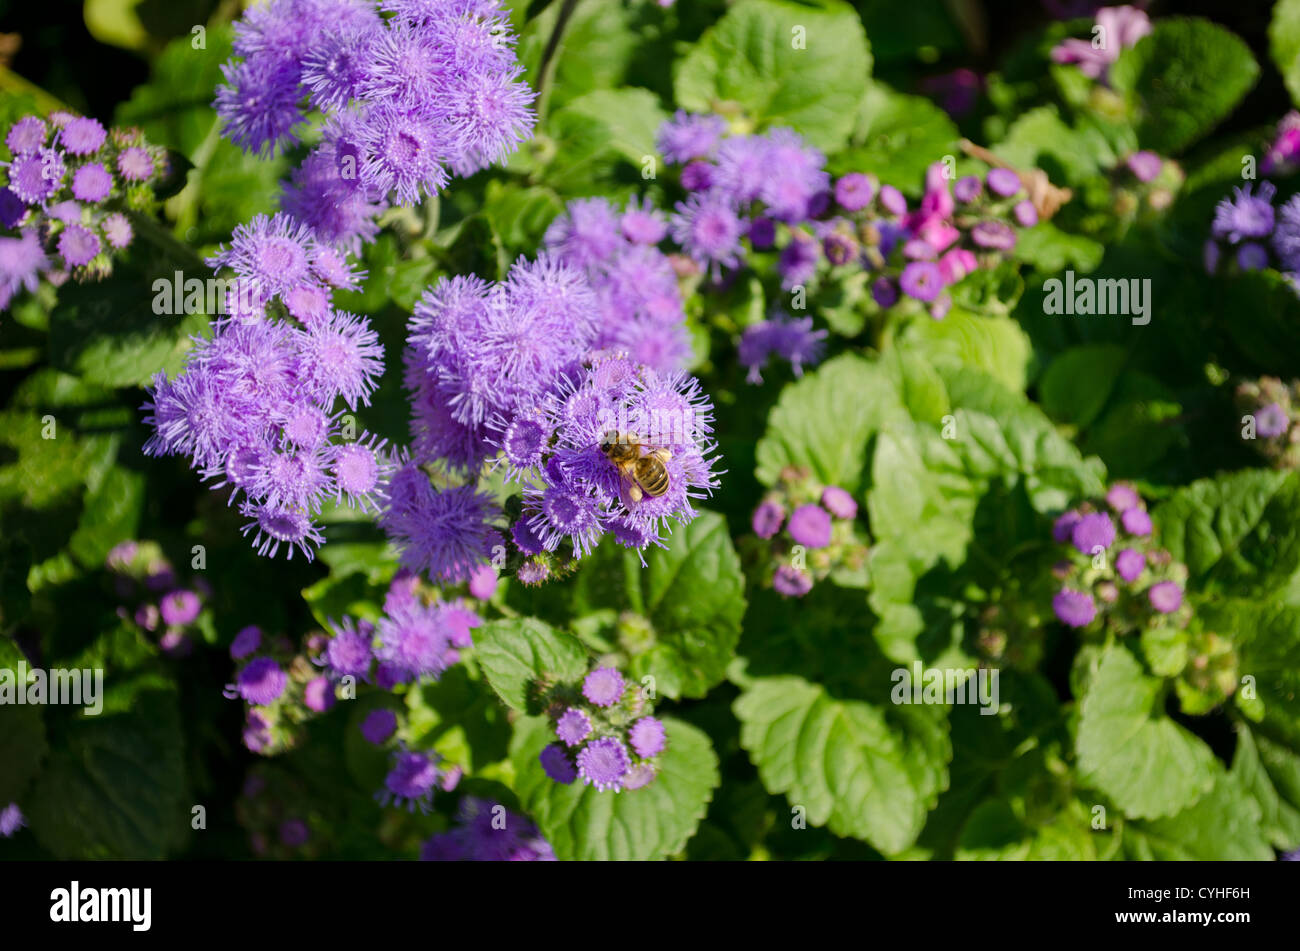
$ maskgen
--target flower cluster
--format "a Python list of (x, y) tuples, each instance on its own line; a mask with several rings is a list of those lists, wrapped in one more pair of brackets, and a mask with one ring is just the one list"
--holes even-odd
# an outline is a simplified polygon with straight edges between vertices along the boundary
[(1295, 172), (1300, 166), (1300, 111), (1292, 110), (1279, 121), (1273, 140), (1266, 151), (1260, 164), (1260, 171), (1266, 175), (1286, 176)]
[[(426, 292), (415, 310), (408, 339), (406, 383), (413, 395), (413, 461), (394, 477), (382, 523), (401, 551), (406, 566), (446, 581), (464, 581), (499, 545), (490, 497), (470, 485), (435, 488), (418, 464), (438, 461), (454, 471), (472, 473), (499, 453), (513, 481), (522, 483), (522, 510), (511, 531), (517, 553), (532, 559), (518, 575), (527, 584), (549, 576), (554, 553), (567, 538), (575, 558), (585, 556), (608, 530), (625, 546), (641, 550), (658, 543), (666, 521), (688, 522), (696, 516), (692, 501), (716, 488), (710, 439), (712, 406), (694, 379), (680, 372), (662, 373), (619, 352), (590, 350), (602, 331), (598, 299), (582, 272), (547, 253), (534, 261), (518, 260), (504, 282), (492, 285), (475, 277), (444, 278)], [(579, 253), (574, 242), (563, 252), (570, 261)], [(637, 473), (653, 475), (653, 485), (639, 483)], [(622, 467), (611, 461), (615, 443)]]
[(211, 596), (211, 588), (204, 577), (196, 577), (187, 585), (180, 584), (175, 570), (156, 543), (145, 541), (125, 541), (111, 548), (105, 563), (111, 574), (116, 596), (137, 606), (133, 610), (124, 604), (116, 610), (119, 617), (158, 637), (159, 648), (167, 655), (178, 657), (187, 655), (192, 649), (206, 600)]
[(1134, 46), (1141, 39), (1151, 33), (1152, 25), (1146, 13), (1137, 7), (1126, 6), (1104, 7), (1097, 11), (1095, 23), (1089, 39), (1067, 38), (1051, 51), (1051, 58), (1055, 63), (1076, 65), (1080, 71), (1092, 79), (1105, 81), (1111, 65), (1117, 60), (1124, 49)]
[(14, 122), (3, 135), (11, 159), (4, 164), (4, 178), (0, 196), (0, 280), (0, 310), (6, 310), (21, 288), (34, 293), (42, 276), (58, 285), (71, 276), (80, 281), (101, 279), (112, 272), (111, 256), (131, 245), (134, 230), (125, 212), (150, 210), (154, 203), (154, 188), (168, 171), (166, 152), (148, 144), (138, 129), (114, 128), (109, 132), (97, 120), (56, 111), (47, 120), (31, 114)]
[(766, 494), (752, 515), (751, 526), (756, 537), (742, 542), (746, 558), (762, 562), (761, 573), (768, 578), (773, 589), (784, 598), (800, 598), (807, 594), (815, 583), (833, 575), (847, 579), (861, 574), (865, 567), (868, 549), (856, 532), (857, 503), (849, 492), (837, 486), (818, 486), (807, 470), (788, 468), (782, 471), (778, 486)]
[(548, 699), (547, 709), (558, 741), (547, 746), (539, 756), (546, 775), (556, 782), (568, 784), (581, 777), (584, 783), (600, 791), (635, 790), (648, 785), (656, 776), (656, 758), (666, 749), (667, 741), (664, 723), (650, 714), (648, 701), (640, 687), (627, 683), (619, 671), (612, 667), (597, 667), (583, 678), (580, 690), (558, 686)]
[(460, 801), (457, 826), (450, 831), (433, 836), (422, 846), (420, 858), (425, 861), (555, 861), (556, 857), (549, 843), (542, 837), (535, 824), (525, 817), (509, 811), (505, 806), (471, 796), (465, 796)]
[(267, 638), (257, 626), (248, 626), (236, 633), (229, 650), (237, 666), (234, 682), (226, 687), (225, 695), (230, 699), (242, 699), (247, 706), (242, 741), (250, 751), (265, 755), (277, 755), (295, 747), (301, 739), (305, 723), (316, 715), (328, 711), (336, 701), (335, 686), (314, 667), (305, 652), (295, 653), (289, 639), (283, 636)]
[(691, 354), (677, 272), (668, 256), (658, 248), (669, 232), (665, 216), (648, 201), (631, 200), (621, 212), (603, 197), (571, 201), (564, 212), (553, 221), (546, 232), (546, 246), (558, 260), (584, 273), (596, 296), (598, 311), (594, 348), (624, 350), (633, 361), (665, 374), (684, 369)]
[(295, 778), (283, 772), (260, 766), (245, 777), (240, 794), (235, 803), (235, 815), (240, 825), (248, 831), (250, 849), (257, 858), (276, 860), (320, 858), (330, 848), (328, 823), (312, 823), (316, 810), (310, 800), (309, 794)]
[[(1223, 198), (1217, 205), (1210, 236), (1204, 245), (1204, 265), (1207, 273), (1243, 272), (1272, 268), (1282, 272), (1295, 290), (1300, 294), (1300, 286), (1297, 282), (1300, 271), (1300, 196), (1294, 196), (1278, 208), (1273, 205), (1278, 191), (1270, 181), (1260, 181), (1258, 185), (1250, 184), (1235, 187), (1232, 196)], [(1226, 262), (1222, 260), (1225, 251), (1231, 252), (1231, 258)]]
[(737, 350), (738, 362), (747, 368), (747, 383), (758, 384), (762, 382), (761, 371), (772, 356), (788, 362), (795, 376), (801, 378), (804, 364), (812, 365), (820, 360), (828, 333), (825, 329), (814, 330), (812, 317), (795, 318), (778, 311), (770, 318), (748, 326), (743, 332)]
[(226, 82), (217, 91), (215, 106), (229, 138), (247, 151), (270, 152), (297, 142), (308, 111), (324, 115), (323, 139), (292, 175), (282, 205), (329, 243), (353, 247), (377, 234), (374, 219), (390, 201), (409, 206), (445, 187), (451, 174), (466, 175), (502, 160), (532, 133), (534, 95), (521, 76), (508, 15), (497, 0), (381, 0), (275, 0), (251, 9), (236, 23), (235, 59), (222, 68)]
[(1186, 627), (1192, 611), (1183, 601), (1187, 569), (1154, 541), (1152, 520), (1137, 492), (1128, 484), (1118, 483), (1109, 488), (1103, 504), (1087, 502), (1062, 514), (1055, 520), (1052, 531), (1054, 541), (1069, 547), (1069, 557), (1056, 565), (1053, 572), (1060, 585), (1051, 602), (1057, 620), (1070, 627), (1089, 631), (1110, 630), (1121, 635), (1151, 627)]
[[(315, 241), (307, 230), (284, 215), (258, 217), (236, 230), (229, 249), (222, 249), (210, 263), (232, 267), (231, 314), (215, 322), (211, 339), (196, 339), (182, 372), (171, 381), (160, 370), (143, 407), (154, 430), (144, 449), (147, 455), (181, 455), (217, 489), (230, 488), (230, 504), (242, 495), (241, 511), (258, 554), (275, 556), (282, 545), (290, 559), (297, 548), (309, 560), (324, 537), (314, 518), (328, 500), (377, 511), (384, 497), (384, 485), (396, 462), (381, 439), (356, 430), (354, 418), (333, 410), (339, 399), (351, 410), (368, 404), (383, 368), (383, 348), (366, 318), (331, 309), (331, 287), (355, 287), (357, 278), (339, 251)], [(286, 313), (301, 320), (300, 326), (277, 317)]]
[(1296, 425), (1300, 418), (1300, 380), (1294, 380), (1288, 385), (1278, 378), (1265, 376), (1256, 381), (1246, 381), (1238, 385), (1235, 392), (1238, 410), (1250, 420), (1243, 418), (1243, 438), (1251, 439), (1256, 449), (1276, 467), (1287, 469), (1300, 468), (1300, 425)]

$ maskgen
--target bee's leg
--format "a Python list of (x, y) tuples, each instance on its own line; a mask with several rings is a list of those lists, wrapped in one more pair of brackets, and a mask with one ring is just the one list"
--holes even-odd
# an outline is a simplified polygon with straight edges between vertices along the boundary
[(628, 495), (634, 503), (639, 503), (643, 497), (643, 493), (640, 487), (634, 483), (628, 486)]
[(654, 456), (660, 459), (660, 461), (665, 463), (671, 459), (671, 451), (665, 448), (661, 448), (653, 451), (650, 455)]

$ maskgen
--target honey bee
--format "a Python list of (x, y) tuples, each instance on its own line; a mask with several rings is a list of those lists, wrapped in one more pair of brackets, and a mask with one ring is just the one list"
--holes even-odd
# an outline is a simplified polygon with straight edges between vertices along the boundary
[[(628, 484), (628, 494), (633, 502), (640, 502), (644, 496), (660, 497), (669, 489), (670, 475), (664, 463), (672, 456), (668, 449), (648, 447), (636, 433), (609, 430), (605, 432), (600, 443), (600, 449), (619, 471)], [(650, 449), (642, 456), (642, 448)]]

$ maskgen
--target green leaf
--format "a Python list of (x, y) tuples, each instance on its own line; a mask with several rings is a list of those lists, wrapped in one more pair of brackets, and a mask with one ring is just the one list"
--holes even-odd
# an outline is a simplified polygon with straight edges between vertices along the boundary
[(685, 57), (674, 65), (674, 90), (679, 106), (694, 112), (711, 112), (719, 103), (737, 102), (760, 127), (789, 126), (826, 152), (842, 147), (853, 129), (872, 65), (866, 36), (857, 14), (845, 3), (831, 2), (818, 9), (780, 0), (741, 0), (707, 31)]
[(474, 633), (475, 656), (492, 688), (506, 705), (521, 712), (541, 713), (531, 686), (539, 681), (572, 683), (582, 677), (588, 670), (588, 651), (578, 639), (535, 618), (492, 621)]
[(1300, 566), (1300, 478), (1293, 473), (1248, 470), (1212, 479), (1200, 480), (1180, 489), (1154, 511), (1153, 516), (1162, 543), (1176, 559), (1187, 563), (1193, 588), (1216, 587), (1242, 593), (1251, 590), (1263, 593), (1284, 585)]
[(851, 147), (838, 154), (832, 162), (832, 170), (841, 173), (851, 171), (876, 174), (883, 182), (895, 185), (910, 195), (919, 195), (923, 189), (925, 174), (930, 165), (948, 155), (957, 158), (959, 132), (947, 114), (929, 99), (899, 93), (879, 82), (870, 84), (861, 103), (857, 125), (853, 133)]
[(1279, 71), (1294, 103), (1300, 103), (1300, 0), (1279, 0), (1274, 6), (1268, 32), (1271, 56)]
[(1225, 861), (1270, 861), (1275, 857), (1262, 835), (1260, 809), (1236, 777), (1220, 768), (1209, 791), (1194, 804), (1172, 816), (1151, 821), (1126, 824), (1123, 830), (1123, 848), (1130, 859), (1172, 861), (1202, 860)]
[(765, 485), (774, 485), (785, 466), (807, 466), (815, 479), (826, 485), (839, 485), (855, 495), (861, 486), (869, 441), (887, 420), (902, 412), (901, 400), (887, 370), (855, 355), (844, 355), (831, 360), (784, 389), (779, 400), (769, 416), (767, 430), (756, 447), (756, 478)]
[(1261, 829), (1272, 845), (1281, 850), (1292, 850), (1300, 845), (1300, 756), (1262, 737), (1257, 739), (1251, 729), (1242, 726), (1238, 729), (1236, 746), (1231, 771), (1259, 807), (1261, 814)]
[[(45, 728), (40, 706), (10, 703), (0, 704), (0, 761), (6, 765), (0, 773), (0, 801), (7, 805), (12, 802), (20, 801), (28, 785), (37, 774), (48, 751)], [(24, 659), (8, 639), (0, 639), (0, 670), (9, 677), (17, 678), (17, 661)], [(26, 689), (23, 684), (14, 684), (16, 690)]]
[(632, 164), (640, 167), (646, 157), (657, 156), (656, 132), (668, 115), (659, 105), (657, 97), (648, 90), (634, 87), (594, 90), (570, 101), (564, 108), (564, 112), (584, 116), (601, 123), (607, 131), (607, 145)]
[(548, 225), (563, 209), (563, 204), (554, 192), (540, 187), (520, 188), (505, 184), (495, 179), (488, 182), (483, 211), (489, 225), (507, 249), (515, 253), (534, 249), (540, 242)]
[(653, 675), (657, 692), (672, 698), (703, 696), (724, 678), (740, 637), (741, 620), (745, 612), (744, 577), (724, 519), (716, 513), (704, 511), (689, 525), (674, 528), (665, 548), (648, 550), (644, 568), (637, 554), (613, 545), (603, 545), (598, 554), (600, 565), (585, 566), (577, 581), (577, 598), (588, 610), (606, 608), (633, 612), (649, 626), (638, 625), (636, 636), (622, 644), (630, 655), (629, 672), (634, 680)]
[(1013, 254), (1016, 259), (1028, 263), (1044, 274), (1059, 272), (1069, 267), (1081, 273), (1094, 271), (1101, 262), (1105, 249), (1102, 244), (1086, 236), (1073, 234), (1063, 231), (1048, 221), (1042, 221), (1032, 228), (1020, 230)]
[(1066, 350), (1050, 363), (1038, 384), (1042, 407), (1047, 414), (1057, 420), (1085, 428), (1097, 417), (1106, 403), (1117, 381), (1127, 359), (1126, 349), (1113, 345), (1078, 346)]
[(1259, 69), (1247, 45), (1230, 31), (1202, 18), (1165, 17), (1155, 21), (1152, 32), (1130, 48), (1123, 50), (1110, 70), (1110, 85), (1123, 96), (1136, 121), (1140, 146), (1168, 155), (1175, 155), (1205, 135), (1232, 111), (1258, 79)]
[(1081, 702), (1076, 745), (1080, 780), (1098, 788), (1131, 818), (1158, 818), (1170, 816), (1190, 806), (1212, 789), (1219, 766), (1213, 754), (1203, 741), (1163, 714), (1162, 680), (1145, 676), (1139, 663), (1122, 647), (1109, 647), (1103, 652), (1096, 672)]
[(1055, 185), (1077, 185), (1100, 174), (1102, 170), (1116, 164), (1117, 158), (1111, 145), (1097, 129), (1090, 127), (1079, 129), (1073, 128), (1062, 120), (1055, 106), (1040, 106), (1021, 115), (1008, 130), (1006, 136), (993, 150), (1001, 158), (1018, 169), (1042, 168)]
[[(1300, 754), (1300, 609), (1268, 599), (1250, 598), (1231, 598), (1211, 601), (1199, 607), (1199, 616), (1206, 630), (1217, 632), (1231, 640), (1238, 649), (1240, 670), (1243, 680), (1242, 691), (1252, 688), (1257, 697), (1250, 705), (1242, 704), (1258, 722), (1255, 729)], [(1251, 712), (1250, 707), (1263, 708), (1259, 713)]]
[(31, 828), (42, 845), (60, 859), (164, 859), (188, 828), (182, 740), (174, 692), (148, 689), (135, 694), (130, 712), (76, 719), (59, 738), (29, 797)]
[(515, 772), (514, 788), (526, 813), (532, 817), (560, 860), (655, 860), (681, 852), (707, 812), (708, 804), (719, 782), (718, 761), (708, 737), (694, 726), (666, 716), (667, 750), (658, 758), (659, 772), (648, 786), (633, 791), (599, 792), (578, 780), (568, 786), (557, 783), (545, 775), (538, 758), (542, 749), (555, 738), (547, 720), (540, 718), (518, 720), (510, 750)]
[(902, 337), (907, 344), (926, 356), (936, 365), (969, 366), (985, 371), (1010, 390), (1021, 391), (1026, 385), (1028, 365), (1032, 350), (1028, 337), (1017, 322), (1006, 316), (981, 316), (954, 306), (942, 321), (918, 320), (908, 326)]
[[(892, 729), (881, 709), (868, 703), (831, 697), (823, 687), (797, 677), (773, 677), (755, 679), (732, 706), (741, 723), (740, 741), (756, 765), (765, 787), (772, 793), (786, 795), (792, 807), (803, 807), (812, 826), (826, 825), (834, 834), (863, 839), (886, 854), (897, 854), (914, 843), (937, 796), (948, 784), (946, 763), (952, 756), (946, 728), (931, 736)], [(933, 714), (927, 709), (896, 707), (894, 712), (918, 727)]]
[(110, 549), (119, 542), (136, 537), (144, 502), (145, 477), (141, 474), (115, 465), (87, 495), (83, 512), (76, 531), (69, 541), (69, 549), (84, 567), (96, 569), (103, 565)]
[(1006, 861), (1088, 861), (1097, 859), (1095, 835), (1088, 823), (1075, 812), (1063, 812), (1040, 824), (1030, 825), (1019, 816), (1013, 804), (1004, 799), (987, 799), (975, 808), (963, 828), (956, 856), (959, 860)]

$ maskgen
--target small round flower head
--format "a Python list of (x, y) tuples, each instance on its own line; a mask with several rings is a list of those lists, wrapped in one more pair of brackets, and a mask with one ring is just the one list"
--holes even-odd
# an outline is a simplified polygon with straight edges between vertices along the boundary
[(821, 244), (801, 229), (794, 229), (790, 242), (783, 248), (778, 260), (777, 269), (782, 278), (782, 289), (790, 290), (800, 285), (808, 283), (815, 275), (817, 266), (821, 259)]
[(334, 706), (336, 699), (333, 683), (326, 677), (322, 676), (314, 678), (308, 682), (304, 688), (304, 702), (307, 708), (317, 713), (325, 713)]
[(1039, 218), (1037, 210), (1032, 201), (1027, 199), (1019, 202), (1013, 207), (1013, 213), (1019, 226), (1027, 228), (1032, 227), (1038, 223)]
[(1214, 237), (1236, 243), (1248, 238), (1265, 238), (1274, 231), (1275, 214), (1272, 202), (1277, 190), (1272, 183), (1265, 181), (1258, 183), (1258, 192), (1252, 195), (1253, 183), (1234, 188), (1234, 197), (1222, 199), (1217, 206), (1211, 231)]
[(390, 801), (399, 806), (405, 803), (412, 813), (418, 804), (422, 812), (427, 812), (439, 777), (436, 761), (429, 755), (417, 751), (403, 750), (395, 753), (393, 767), (385, 779), (385, 793), (380, 796), (385, 803)]
[(117, 168), (119, 173), (126, 182), (141, 182), (146, 181), (154, 175), (155, 165), (153, 158), (147, 150), (138, 146), (134, 146), (124, 149), (117, 157)]
[(1284, 434), (1289, 427), (1290, 423), (1287, 413), (1278, 403), (1270, 403), (1255, 411), (1256, 433), (1267, 440)]
[(217, 87), (214, 105), (226, 137), (246, 152), (269, 154), (296, 140), (296, 128), (303, 122), (299, 104), (301, 98), (300, 71), (296, 62), (286, 62), (278, 57), (254, 57), (241, 62), (222, 64), (221, 69), (225, 82)]
[(471, 596), (479, 600), (485, 601), (491, 598), (496, 589), (498, 581), (496, 569), (490, 565), (486, 564), (477, 567), (471, 572), (468, 584), (468, 589)]
[(1121, 513), (1140, 506), (1141, 502), (1139, 495), (1130, 485), (1123, 483), (1116, 483), (1106, 492), (1106, 501), (1114, 511)]
[(18, 155), (35, 151), (45, 145), (47, 133), (47, 128), (43, 120), (35, 116), (26, 116), (14, 123), (7, 134), (5, 141), (7, 146), (14, 155)]
[(978, 222), (971, 230), (970, 235), (974, 244), (981, 248), (993, 250), (1009, 250), (1014, 247), (1017, 239), (1015, 231), (1011, 227), (1000, 221), (987, 220)]
[(578, 268), (590, 268), (606, 264), (624, 245), (619, 217), (610, 203), (601, 197), (571, 201), (563, 213), (554, 220), (548, 228), (545, 237), (546, 246), (555, 252), (563, 262)]
[(1010, 197), (1018, 193), (1022, 189), (1022, 184), (1018, 175), (1013, 170), (1002, 168), (991, 168), (987, 174), (986, 181), (990, 192), (1001, 197)]
[(106, 138), (106, 130), (99, 122), (91, 118), (81, 117), (74, 119), (61, 129), (58, 136), (61, 146), (70, 154), (80, 156), (90, 155), (100, 149)]
[(718, 115), (693, 115), (679, 110), (673, 117), (662, 124), (657, 135), (657, 146), (661, 154), (672, 164), (683, 164), (694, 159), (707, 158), (712, 154), (726, 130), (726, 122)]
[(292, 559), (294, 550), (299, 550), (308, 561), (314, 559), (314, 550), (325, 540), (309, 514), (302, 510), (245, 502), (240, 509), (242, 515), (252, 520), (241, 527), (241, 533), (247, 536), (249, 532), (254, 532), (253, 545), (261, 556), (275, 557), (282, 543), (286, 548), (287, 558)]
[(248, 663), (238, 675), (236, 685), (239, 695), (246, 701), (253, 705), (264, 706), (273, 703), (281, 696), (287, 683), (287, 675), (271, 657), (258, 657)]
[(972, 202), (981, 194), (983, 187), (983, 182), (978, 176), (970, 175), (958, 179), (954, 184), (952, 194), (956, 201), (964, 203)]
[(835, 517), (848, 520), (856, 517), (858, 506), (850, 493), (837, 486), (827, 486), (823, 491), (821, 498), (821, 505)]
[(448, 174), (438, 159), (445, 150), (445, 144), (436, 125), (421, 111), (408, 112), (395, 106), (383, 105), (370, 112), (360, 130), (364, 159), (360, 171), (360, 182), (382, 195), (391, 195), (397, 204), (407, 206), (420, 203), (422, 191), (432, 195), (447, 184)]
[(739, 264), (740, 240), (744, 233), (744, 224), (729, 203), (719, 195), (709, 194), (692, 194), (685, 202), (679, 202), (671, 221), (673, 239), (702, 267), (712, 267), (715, 275), (720, 267), (733, 268)]
[(879, 197), (881, 205), (888, 213), (899, 217), (907, 213), (907, 202), (905, 197), (898, 189), (891, 185), (883, 185), (880, 191)]
[(543, 749), (539, 758), (544, 771), (549, 778), (556, 782), (566, 785), (571, 784), (578, 777), (578, 772), (562, 744), (552, 743)]
[(249, 626), (240, 630), (236, 635), (230, 647), (230, 654), (233, 659), (239, 660), (252, 654), (258, 649), (261, 643), (261, 630), (255, 626)]
[(899, 279), (900, 287), (905, 294), (918, 300), (925, 302), (933, 301), (942, 289), (943, 284), (939, 266), (931, 261), (913, 261), (904, 268)]
[(534, 561), (529, 561), (521, 565), (516, 574), (517, 581), (526, 586), (534, 586), (542, 584), (550, 575), (550, 570), (546, 564)]
[(101, 163), (95, 162), (83, 166), (74, 173), (72, 184), (72, 193), (77, 200), (97, 203), (104, 200), (109, 194), (112, 188), (112, 178), (108, 172)]
[(895, 304), (899, 297), (898, 284), (887, 278), (883, 277), (876, 280), (872, 286), (872, 297), (876, 304), (883, 309), (887, 309)]
[(612, 737), (602, 737), (587, 744), (577, 755), (578, 773), (588, 785), (594, 786), (598, 791), (619, 790), (631, 764), (626, 748), (622, 742)]
[(543, 418), (530, 415), (521, 415), (515, 417), (508, 425), (501, 440), (501, 447), (509, 464), (516, 470), (525, 470), (541, 467), (543, 455), (549, 444), (553, 432)]
[(599, 707), (607, 707), (619, 702), (625, 690), (625, 681), (617, 669), (609, 667), (600, 667), (587, 674), (583, 683), (582, 692), (588, 701)]
[(1065, 543), (1070, 541), (1074, 529), (1082, 517), (1081, 513), (1075, 510), (1067, 510), (1054, 521), (1052, 532), (1053, 538), (1057, 543)]
[(488, 521), (493, 513), (491, 498), (470, 485), (438, 490), (430, 484), (427, 476), (418, 466), (407, 465), (394, 475), (388, 488), (388, 505), (380, 519), (381, 525), (400, 551), (403, 565), (417, 572), (427, 572), (437, 580), (454, 583), (466, 580), (475, 566), (489, 560), (493, 541), (497, 536)]
[(0, 810), (0, 836), (10, 838), (22, 827), (26, 824), (23, 814), (17, 803), (12, 802)]
[(35, 151), (18, 156), (10, 163), (8, 170), (9, 190), (29, 205), (41, 205), (56, 194), (61, 186), (66, 170), (61, 152), (46, 148), (41, 148)]
[(772, 581), (773, 589), (779, 594), (785, 597), (803, 597), (813, 588), (813, 582), (811, 576), (807, 573), (790, 565), (782, 564), (775, 570)]
[(646, 759), (654, 757), (662, 753), (666, 746), (666, 735), (663, 723), (654, 717), (647, 716), (640, 718), (633, 723), (628, 732), (629, 741), (633, 749), (638, 756)]
[(1090, 594), (1069, 590), (1062, 590), (1055, 595), (1052, 602), (1053, 610), (1056, 616), (1062, 623), (1075, 628), (1080, 628), (1089, 625), (1096, 615), (1096, 605)]
[(185, 625), (194, 621), (198, 616), (201, 609), (200, 599), (196, 593), (189, 590), (181, 589), (167, 594), (161, 599), (160, 606), (161, 617), (167, 625)]
[(234, 229), (229, 249), (223, 247), (206, 262), (213, 268), (229, 267), (254, 287), (259, 296), (268, 297), (287, 294), (294, 286), (312, 281), (310, 264), (315, 242), (310, 230), (284, 213), (272, 216), (260, 215)]
[(386, 467), (375, 447), (362, 442), (350, 442), (337, 445), (332, 452), (332, 475), (337, 488), (338, 498), (346, 498), (351, 506), (363, 510), (370, 509), (378, 511), (377, 498)]
[(1130, 548), (1126, 548), (1119, 553), (1115, 560), (1115, 567), (1117, 572), (1125, 582), (1132, 582), (1139, 576), (1145, 568), (1146, 562), (1145, 556), (1140, 552)]
[(858, 173), (849, 173), (838, 179), (835, 184), (835, 200), (841, 207), (850, 212), (860, 210), (869, 205), (875, 195), (876, 184), (869, 175)]
[(1135, 536), (1146, 536), (1152, 533), (1152, 521), (1146, 509), (1135, 507), (1124, 511), (1121, 517), (1121, 523), (1125, 532)]
[(127, 218), (119, 213), (112, 213), (104, 217), (102, 224), (102, 230), (106, 240), (111, 247), (118, 250), (126, 248), (131, 242), (133, 238), (133, 230)]
[(99, 238), (90, 230), (80, 225), (69, 225), (60, 236), (58, 246), (59, 253), (69, 268), (85, 266), (100, 252), (101, 246)]
[(452, 73), (434, 110), (447, 134), (449, 147), (455, 151), (452, 164), (459, 174), (467, 174), (502, 161), (530, 136), (536, 119), (532, 106), (535, 94), (522, 78), (523, 68), (516, 66), (504, 71), (469, 71)]
[(1155, 179), (1159, 174), (1163, 166), (1163, 160), (1157, 153), (1147, 150), (1132, 153), (1126, 160), (1126, 165), (1139, 182), (1148, 183)]
[(407, 678), (437, 677), (452, 663), (452, 631), (445, 615), (446, 608), (414, 602), (381, 618), (379, 624), (380, 645), (377, 652), (379, 658), (404, 674)]
[(1236, 259), (1238, 267), (1243, 271), (1256, 271), (1266, 269), (1269, 265), (1269, 255), (1265, 246), (1257, 242), (1246, 242), (1237, 247)]
[(620, 229), (624, 237), (635, 244), (656, 245), (667, 235), (667, 224), (663, 213), (652, 205), (649, 199), (640, 199), (633, 197), (620, 218)]
[(308, 825), (300, 818), (290, 818), (280, 824), (278, 833), (281, 844), (289, 848), (300, 848), (308, 842), (310, 835)]
[(832, 524), (830, 515), (818, 505), (810, 503), (798, 507), (791, 514), (787, 530), (794, 542), (809, 548), (823, 548), (830, 544), (831, 538)]
[(1178, 610), (1183, 601), (1183, 590), (1178, 584), (1172, 581), (1164, 581), (1153, 585), (1147, 592), (1148, 599), (1152, 607), (1157, 611), (1163, 614), (1169, 614)]
[(378, 341), (378, 336), (365, 318), (337, 310), (327, 318), (314, 323), (301, 338), (301, 382), (316, 400), (328, 406), (341, 396), (350, 409), (367, 404), (383, 369), (383, 347)]
[(682, 188), (689, 192), (700, 192), (708, 190), (712, 186), (715, 175), (715, 167), (708, 162), (700, 161), (693, 161), (686, 165), (681, 172), (680, 181)]
[(560, 717), (556, 723), (555, 731), (558, 738), (571, 748), (587, 738), (591, 732), (591, 720), (581, 709), (569, 707)]
[(759, 538), (770, 539), (778, 533), (784, 521), (786, 513), (784, 508), (778, 501), (766, 500), (757, 507), (751, 519), (751, 525), (754, 532)]
[(397, 730), (397, 717), (393, 710), (381, 707), (371, 711), (362, 722), (360, 726), (361, 733), (367, 742), (377, 746), (384, 744)]
[(367, 621), (354, 622), (351, 618), (345, 618), (341, 625), (335, 626), (331, 623), (332, 636), (327, 643), (321, 659), (333, 676), (350, 676), (366, 679), (373, 657), (372, 643), (374, 636), (374, 627)]
[(1109, 516), (1103, 513), (1089, 513), (1081, 517), (1071, 530), (1071, 542), (1078, 551), (1084, 554), (1093, 554), (1095, 548), (1108, 549), (1115, 539), (1115, 527)]

